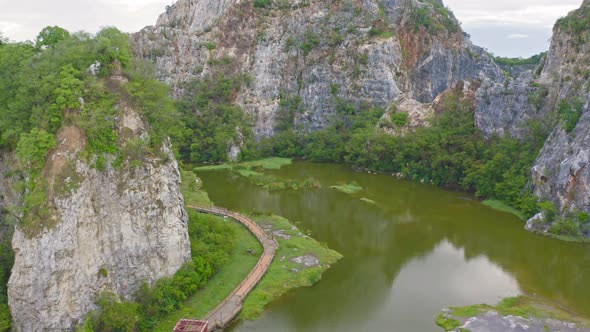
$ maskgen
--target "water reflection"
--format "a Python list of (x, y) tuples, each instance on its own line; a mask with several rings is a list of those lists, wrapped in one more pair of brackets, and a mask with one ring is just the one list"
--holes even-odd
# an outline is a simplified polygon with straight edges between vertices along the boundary
[[(296, 290), (273, 304), (260, 320), (241, 324), (236, 331), (439, 331), (432, 323), (434, 315), (446, 306), (496, 301), (500, 298), (522, 292), (541, 295), (568, 305), (583, 313), (590, 314), (590, 287), (585, 287), (590, 281), (590, 246), (569, 244), (540, 238), (522, 230), (522, 224), (511, 216), (491, 210), (458, 194), (381, 175), (376, 176), (351, 172), (343, 166), (300, 163), (276, 172), (292, 178), (305, 178), (312, 176), (320, 180), (324, 189), (309, 191), (268, 192), (252, 185), (243, 179), (225, 172), (209, 172), (201, 174), (212, 199), (220, 205), (239, 210), (269, 210), (301, 223), (300, 227), (311, 231), (313, 236), (343, 254), (345, 258), (325, 274), (323, 280), (313, 287)], [(355, 180), (365, 188), (361, 194), (351, 196), (329, 190), (329, 185)], [(375, 206), (359, 201), (361, 196), (378, 202)]]

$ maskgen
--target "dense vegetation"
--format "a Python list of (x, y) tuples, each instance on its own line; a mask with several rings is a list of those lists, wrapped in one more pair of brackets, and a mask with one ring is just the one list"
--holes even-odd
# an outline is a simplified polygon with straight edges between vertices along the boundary
[(546, 54), (546, 52), (543, 52), (532, 56), (528, 58), (518, 58), (498, 57), (494, 57), (494, 60), (497, 64), (502, 65), (508, 65), (512, 66), (523, 65), (534, 65), (539, 64)]
[[(178, 109), (182, 115), (183, 123), (186, 123), (186, 139), (174, 141), (178, 149), (180, 158), (192, 162), (221, 162), (227, 159), (229, 146), (239, 144), (250, 137), (248, 119), (242, 110), (233, 104), (234, 98), (242, 84), (248, 84), (249, 78), (245, 76), (232, 76), (220, 70), (207, 79), (190, 81), (186, 86), (186, 93), (183, 99), (178, 102)], [(226, 59), (216, 65), (221, 68), (231, 65), (232, 59)]]
[(450, 94), (443, 102), (444, 111), (436, 115), (429, 127), (419, 129), (404, 137), (391, 136), (376, 128), (377, 121), (383, 115), (383, 110), (341, 102), (332, 125), (321, 131), (310, 133), (297, 133), (292, 129), (280, 131), (276, 136), (263, 140), (256, 144), (256, 155), (261, 156), (285, 156), (309, 159), (315, 161), (348, 162), (359, 168), (375, 171), (397, 173), (407, 178), (444, 186), (451, 186), (475, 192), (478, 197), (495, 198), (515, 207), (529, 216), (538, 211), (537, 200), (527, 188), (527, 178), (529, 170), (541, 147), (547, 134), (546, 128), (542, 123), (529, 123), (528, 137), (524, 140), (495, 137), (488, 139), (476, 128), (470, 102), (463, 99), (462, 94)]
[(102, 293), (97, 302), (99, 309), (95, 312), (89, 315), (83, 330), (88, 331), (150, 331), (156, 326), (161, 318), (183, 306), (186, 299), (204, 286), (207, 282), (229, 258), (235, 244), (235, 230), (220, 218), (189, 211), (189, 234), (191, 242), (192, 261), (188, 263), (173, 277), (160, 279), (151, 287), (145, 282), (137, 292), (134, 301), (121, 301), (112, 293)]

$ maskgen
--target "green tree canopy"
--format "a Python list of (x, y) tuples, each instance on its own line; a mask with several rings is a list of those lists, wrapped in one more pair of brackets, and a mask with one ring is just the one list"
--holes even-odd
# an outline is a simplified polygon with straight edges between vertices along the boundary
[(52, 47), (62, 41), (70, 38), (70, 33), (66, 30), (60, 27), (56, 26), (48, 26), (42, 30), (36, 38), (35, 43), (36, 47), (39, 48), (48, 47)]

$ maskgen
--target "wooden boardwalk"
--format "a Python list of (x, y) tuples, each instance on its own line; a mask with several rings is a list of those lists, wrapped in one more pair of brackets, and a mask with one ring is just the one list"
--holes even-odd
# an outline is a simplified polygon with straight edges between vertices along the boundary
[(252, 234), (254, 234), (263, 247), (263, 253), (256, 265), (245, 279), (232, 292), (228, 297), (213, 310), (209, 313), (205, 319), (209, 322), (209, 330), (221, 329), (227, 326), (230, 322), (234, 320), (243, 307), (243, 301), (247, 295), (251, 292), (260, 281), (267, 271), (274, 258), (278, 246), (277, 242), (266, 234), (261, 227), (249, 218), (238, 213), (224, 209), (215, 207), (187, 206), (187, 208), (194, 209), (202, 213), (211, 214), (233, 219), (239, 222), (249, 229)]

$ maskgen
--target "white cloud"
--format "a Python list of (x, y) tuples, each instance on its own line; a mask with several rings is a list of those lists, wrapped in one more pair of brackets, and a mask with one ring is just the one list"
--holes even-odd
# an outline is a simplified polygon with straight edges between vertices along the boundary
[(172, 4), (174, 0), (54, 0), (50, 1), (44, 0), (0, 0), (0, 30), (11, 39), (19, 41), (26, 40), (31, 40), (45, 27), (51, 25), (58, 25), (72, 31), (84, 30), (90, 32), (95, 32), (105, 26), (115, 26), (126, 32), (135, 32), (147, 25), (155, 24), (158, 15), (164, 12), (166, 5)]
[(474, 27), (500, 25), (509, 25), (532, 26), (536, 27), (543, 26), (548, 28), (552, 27), (557, 19), (565, 15), (570, 11), (579, 7), (583, 0), (560, 0), (558, 4), (553, 0), (497, 0), (493, 1), (471, 0), (446, 0), (445, 4), (451, 8), (465, 27)]
[(443, 0), (461, 22), (464, 30), (471, 35), (473, 41), (477, 44), (488, 49), (498, 55), (515, 57), (532, 55), (548, 49), (553, 27), (557, 19), (566, 15), (573, 10), (578, 8), (583, 0), (496, 0), (492, 1), (486, 0)]
[(509, 39), (526, 39), (530, 37), (526, 34), (511, 34), (506, 37)]

